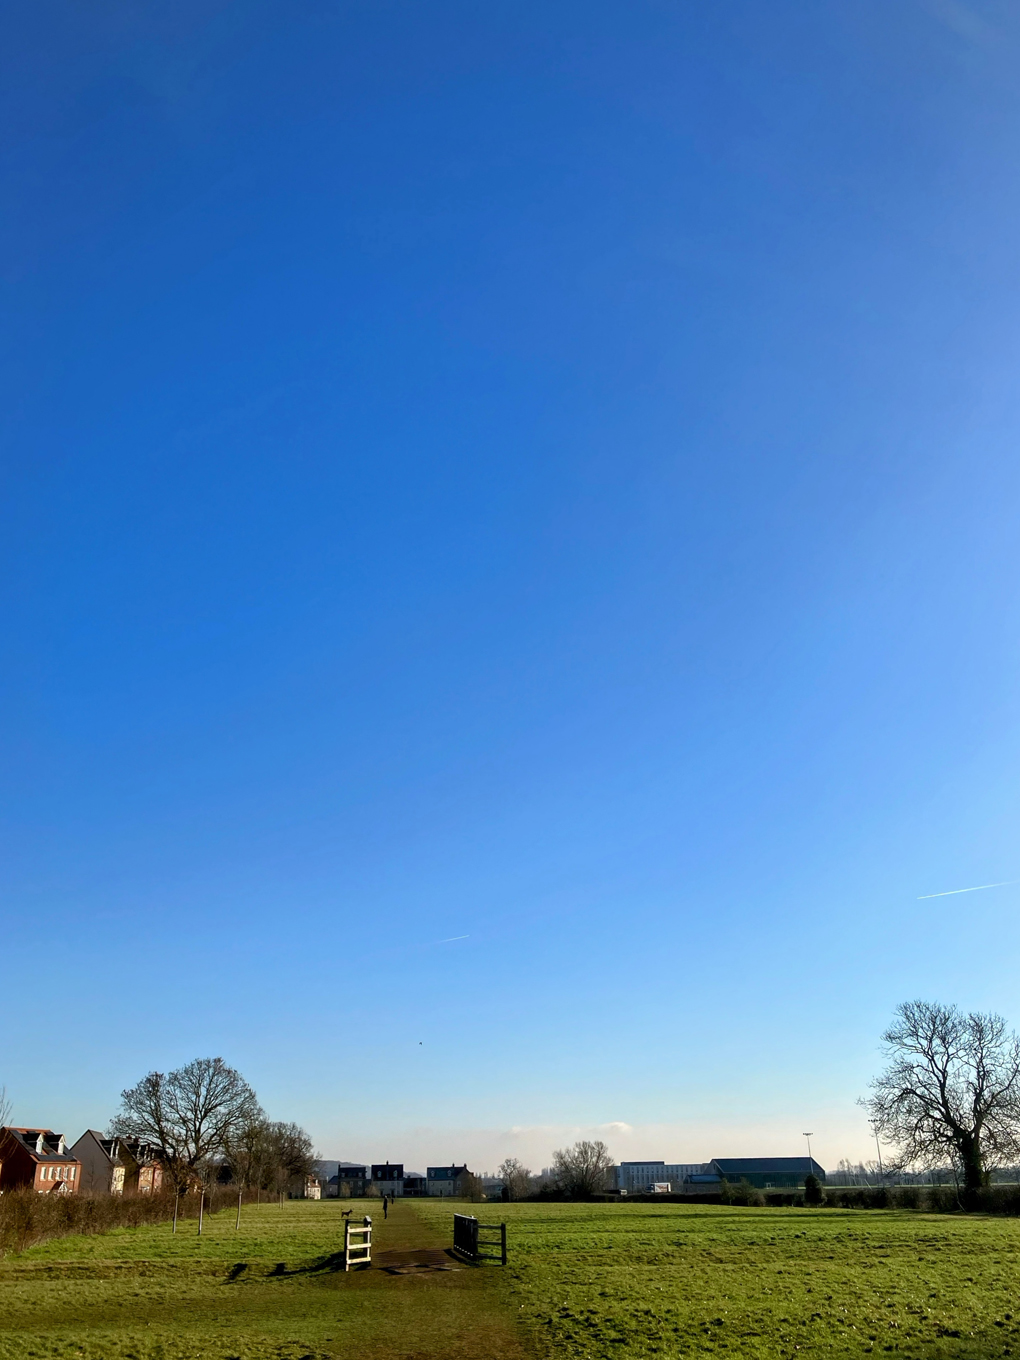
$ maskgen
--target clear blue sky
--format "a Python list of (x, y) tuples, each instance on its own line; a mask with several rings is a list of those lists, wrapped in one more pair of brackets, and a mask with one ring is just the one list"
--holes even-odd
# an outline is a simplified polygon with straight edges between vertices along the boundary
[(5, 1041), (0, 1072), (20, 1122), (105, 1125), (123, 1085), (197, 1055), (221, 1054), (248, 1075), (273, 1115), (303, 1121), (325, 1155), (490, 1163), (518, 1148), (536, 1165), (573, 1131), (604, 1127), (615, 1154), (693, 1160), (729, 1151), (798, 1153), (810, 1128), (820, 1160), (868, 1154), (867, 1126), (857, 1110), (892, 1006), (915, 995), (1017, 1013), (1018, 886), (918, 902), (921, 895), (1019, 877), (1018, 760), (1020, 22), (1012, 5), (941, 0), (518, 2), (66, 3), (32, 0), (8, 14), (2, 86), (3, 476), (0, 516), (0, 751)]

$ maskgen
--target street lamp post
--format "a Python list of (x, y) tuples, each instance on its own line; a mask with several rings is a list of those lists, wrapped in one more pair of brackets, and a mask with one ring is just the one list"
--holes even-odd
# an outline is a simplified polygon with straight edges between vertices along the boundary
[(880, 1179), (884, 1179), (884, 1174), (877, 1124), (872, 1123), (872, 1126), (876, 1144), (876, 1148), (878, 1156), (878, 1162)]

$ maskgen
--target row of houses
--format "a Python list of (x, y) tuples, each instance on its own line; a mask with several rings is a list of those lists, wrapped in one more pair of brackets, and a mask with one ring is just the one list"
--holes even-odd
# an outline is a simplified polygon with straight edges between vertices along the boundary
[[(106, 1136), (95, 1130), (86, 1130), (72, 1146), (63, 1135), (50, 1129), (8, 1126), (0, 1128), (0, 1192), (27, 1187), (41, 1193), (146, 1193), (158, 1191), (163, 1185), (163, 1157), (160, 1148), (140, 1140)], [(388, 1163), (365, 1164), (342, 1162), (318, 1162), (316, 1173), (291, 1185), (290, 1194), (312, 1198), (365, 1195), (458, 1197), (465, 1194), (471, 1174), (466, 1165), (430, 1166), (424, 1173), (405, 1171), (403, 1164)]]
[(672, 1193), (705, 1194), (717, 1189), (723, 1181), (730, 1183), (746, 1182), (759, 1189), (791, 1189), (803, 1188), (807, 1175), (812, 1175), (821, 1182), (825, 1182), (826, 1172), (813, 1158), (800, 1156), (772, 1158), (720, 1158), (697, 1164), (668, 1164), (664, 1161), (624, 1161), (612, 1169), (613, 1189), (622, 1194), (647, 1193)]
[(7, 1126), (0, 1128), (0, 1192), (27, 1187), (41, 1193), (145, 1193), (161, 1189), (163, 1168), (159, 1149), (140, 1140), (105, 1137), (95, 1130), (88, 1130), (71, 1146), (63, 1135), (48, 1129)]
[(468, 1180), (473, 1178), (466, 1165), (429, 1166), (424, 1173), (405, 1170), (404, 1165), (394, 1163), (366, 1164), (342, 1161), (335, 1163), (319, 1162), (318, 1195), (310, 1184), (305, 1193), (313, 1197), (362, 1196), (370, 1193), (395, 1197), (412, 1197), (435, 1196), (460, 1197), (466, 1193)]

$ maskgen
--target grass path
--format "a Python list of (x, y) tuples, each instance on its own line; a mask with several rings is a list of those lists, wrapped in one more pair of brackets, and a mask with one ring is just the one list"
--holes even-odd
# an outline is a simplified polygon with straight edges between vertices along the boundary
[(0, 1358), (14, 1360), (45, 1356), (89, 1360), (322, 1360), (343, 1354), (373, 1360), (525, 1360), (519, 1330), (501, 1301), (496, 1271), (469, 1268), (418, 1275), (393, 1275), (380, 1268), (344, 1274), (334, 1258), (342, 1243), (341, 1209), (372, 1213), (376, 1226), (375, 1255), (449, 1245), (451, 1210), (422, 1219), (410, 1203), (398, 1204), (384, 1223), (378, 1202), (293, 1202), (244, 1208), (239, 1232), (229, 1211), (207, 1219), (202, 1239), (190, 1220), (172, 1237), (168, 1225), (120, 1230), (101, 1236), (58, 1239), (0, 1264)]

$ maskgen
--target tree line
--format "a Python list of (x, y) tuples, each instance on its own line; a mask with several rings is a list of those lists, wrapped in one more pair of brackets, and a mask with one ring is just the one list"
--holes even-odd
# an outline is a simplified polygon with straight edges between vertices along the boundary
[(166, 1178), (176, 1191), (229, 1180), (243, 1190), (283, 1191), (296, 1179), (313, 1174), (316, 1161), (311, 1138), (298, 1124), (269, 1120), (253, 1090), (237, 1070), (218, 1058), (198, 1058), (169, 1073), (150, 1072), (136, 1085), (122, 1092), (120, 1109), (108, 1128), (111, 1136), (140, 1139), (162, 1148)]
[[(954, 1169), (964, 1203), (974, 1205), (996, 1169), (1020, 1163), (1020, 1039), (997, 1013), (964, 1012), (951, 1005), (916, 1000), (897, 1006), (892, 1023), (882, 1036), (887, 1061), (864, 1102), (876, 1133), (890, 1150), (885, 1165), (891, 1171)], [(229, 1179), (242, 1189), (279, 1191), (316, 1170), (312, 1140), (297, 1124), (270, 1120), (243, 1076), (218, 1057), (197, 1059), (169, 1073), (151, 1072), (122, 1094), (119, 1112), (110, 1124), (109, 1134), (146, 1141), (162, 1149), (166, 1178), (176, 1191)], [(584, 1140), (554, 1153), (550, 1174), (539, 1178), (516, 1158), (507, 1158), (499, 1169), (508, 1199), (522, 1199), (547, 1190), (580, 1199), (605, 1190), (612, 1159), (605, 1142)], [(0, 1115), (8, 1104), (0, 1090)]]
[[(976, 1207), (994, 1172), (1020, 1164), (1020, 1038), (997, 1013), (965, 1012), (952, 1005), (917, 1000), (900, 1004), (883, 1036), (885, 1069), (872, 1081), (870, 1095), (862, 1101), (876, 1134), (888, 1149), (883, 1171), (892, 1172), (953, 1171), (963, 1207)], [(552, 1190), (579, 1199), (604, 1191), (612, 1161), (605, 1143), (583, 1141), (555, 1153), (549, 1177), (537, 1177), (516, 1158), (507, 1158), (499, 1168), (506, 1197), (514, 1201)], [(859, 1168), (862, 1179), (879, 1168), (878, 1162)]]
[(602, 1140), (581, 1140), (568, 1148), (558, 1150), (553, 1153), (552, 1166), (547, 1174), (537, 1176), (516, 1158), (506, 1158), (496, 1172), (503, 1184), (504, 1197), (510, 1201), (516, 1201), (547, 1193), (559, 1194), (572, 1198), (583, 1199), (606, 1191), (610, 1173), (614, 1163), (607, 1145)]

